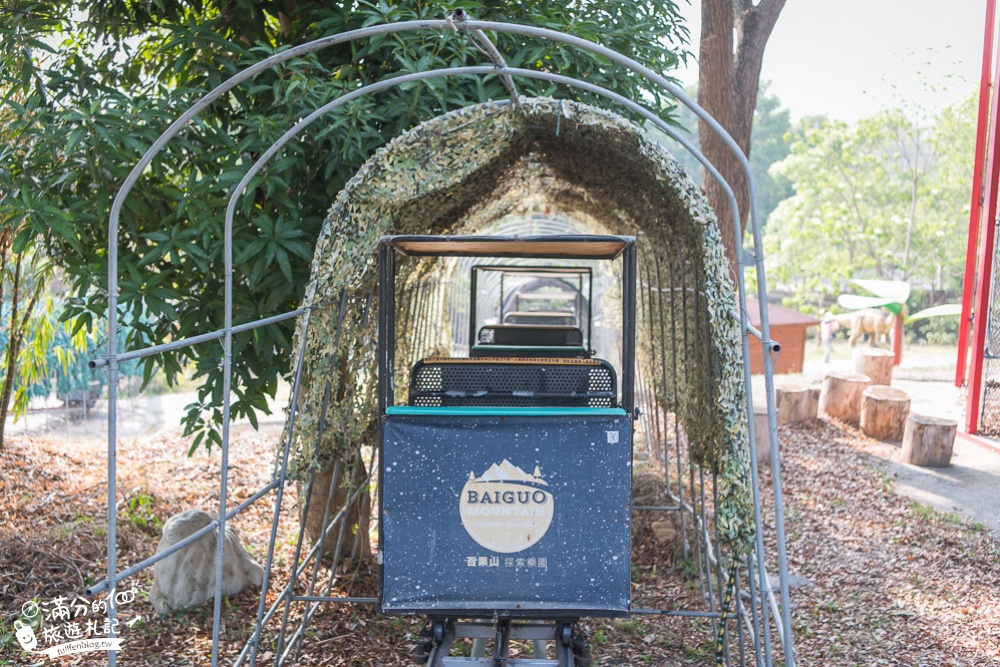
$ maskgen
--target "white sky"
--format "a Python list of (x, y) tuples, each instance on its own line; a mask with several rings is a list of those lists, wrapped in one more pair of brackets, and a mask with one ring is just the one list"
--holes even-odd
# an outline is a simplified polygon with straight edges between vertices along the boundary
[[(879, 109), (917, 106), (931, 112), (962, 100), (978, 88), (981, 72), (986, 0), (787, 0), (765, 50), (761, 79), (771, 81), (770, 90), (796, 118), (817, 113), (848, 121), (875, 114)], [(689, 0), (691, 5), (680, 4), (691, 31), (692, 50), (696, 55), (700, 28), (701, 0)], [(697, 64), (675, 75), (686, 85), (697, 81)]]

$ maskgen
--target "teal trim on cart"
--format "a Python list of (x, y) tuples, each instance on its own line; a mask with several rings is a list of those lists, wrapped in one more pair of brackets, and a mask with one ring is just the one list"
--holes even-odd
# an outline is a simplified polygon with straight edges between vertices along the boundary
[(429, 407), (407, 406), (391, 406), (386, 408), (386, 414), (390, 416), (398, 415), (407, 416), (438, 416), (443, 415), (466, 416), (536, 416), (540, 417), (563, 416), (594, 416), (625, 417), (626, 413), (623, 409), (617, 408), (516, 408), (494, 407)]

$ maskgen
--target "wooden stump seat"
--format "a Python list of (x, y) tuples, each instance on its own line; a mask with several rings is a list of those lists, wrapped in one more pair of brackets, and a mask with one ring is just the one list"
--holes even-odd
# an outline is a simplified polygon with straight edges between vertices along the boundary
[(790, 384), (775, 387), (777, 419), (779, 425), (783, 425), (813, 419), (817, 416), (818, 396), (814, 396), (807, 384)]
[(902, 439), (910, 407), (910, 398), (903, 390), (883, 385), (872, 385), (863, 391), (860, 419), (860, 426), (863, 432), (870, 437), (880, 440), (889, 441), (897, 441)]
[(817, 407), (817, 417), (818, 415), (819, 398), (821, 393), (822, 387), (822, 381), (818, 381), (810, 385), (809, 389), (811, 400)]
[(852, 349), (852, 358), (855, 373), (870, 376), (872, 385), (891, 385), (894, 359), (894, 352), (885, 349), (869, 347), (857, 347)]
[(872, 382), (867, 375), (848, 374), (835, 372), (829, 372), (824, 378), (820, 394), (818, 407), (819, 413), (856, 425), (860, 419), (862, 393)]
[(949, 467), (957, 430), (957, 421), (915, 414), (911, 414), (907, 419), (903, 439), (901, 461), (913, 465), (931, 467)]

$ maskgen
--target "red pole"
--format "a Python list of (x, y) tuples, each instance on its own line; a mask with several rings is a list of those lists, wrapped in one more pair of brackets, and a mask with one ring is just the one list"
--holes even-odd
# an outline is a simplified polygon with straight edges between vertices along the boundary
[(895, 317), (894, 327), (893, 345), (894, 353), (894, 366), (899, 366), (901, 363), (904, 338), (903, 331), (904, 316), (902, 312)]
[(993, 37), (995, 22), (995, 0), (987, 0), (985, 33), (979, 103), (977, 134), (966, 259), (962, 299), (962, 313), (959, 330), (955, 385), (961, 387), (966, 378), (969, 329), (972, 318), (972, 303), (975, 284), (973, 280), (976, 269), (976, 257), (982, 208), (983, 166), (987, 136), (986, 132), (989, 119), (989, 96), (992, 67)]
[(1000, 86), (994, 86), (991, 98), (991, 115), (990, 119), (984, 199), (986, 210), (982, 225), (982, 240), (979, 249), (977, 277), (975, 283), (978, 288), (975, 298), (972, 357), (970, 365), (966, 406), (966, 432), (972, 434), (978, 433), (979, 407), (982, 389), (982, 375), (986, 334), (989, 316), (989, 301), (991, 290), (996, 224), (998, 178), (1000, 180), (1000, 129), (997, 122), (1000, 117)]

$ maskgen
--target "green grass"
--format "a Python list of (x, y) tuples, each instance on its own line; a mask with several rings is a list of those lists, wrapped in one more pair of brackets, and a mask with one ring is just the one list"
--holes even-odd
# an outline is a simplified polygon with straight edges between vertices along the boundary
[(877, 467), (871, 467), (870, 470), (882, 488), (887, 491), (893, 487), (894, 481), (894, 477), (884, 469)]
[[(956, 513), (942, 511), (919, 502), (910, 500), (908, 504), (908, 508), (916, 517), (926, 520), (938, 520), (952, 525), (961, 526), (966, 525), (967, 521), (964, 517)], [(976, 523), (971, 527), (976, 531)]]
[(153, 509), (156, 499), (152, 496), (141, 492), (133, 496), (129, 497), (124, 511), (126, 516), (131, 523), (141, 530), (154, 536), (158, 536), (160, 532), (162, 523), (161, 519), (154, 514)]

